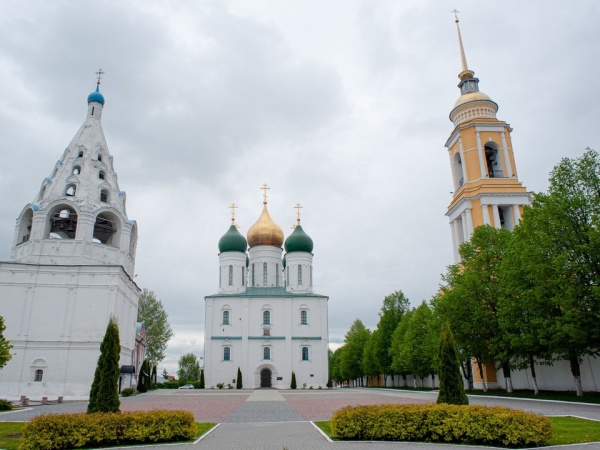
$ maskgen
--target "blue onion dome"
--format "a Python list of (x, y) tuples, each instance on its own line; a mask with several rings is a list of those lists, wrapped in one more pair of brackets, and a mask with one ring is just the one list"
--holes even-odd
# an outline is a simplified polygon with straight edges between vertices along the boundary
[(236, 226), (232, 224), (227, 232), (223, 235), (219, 241), (218, 248), (219, 246), (219, 252), (228, 252), (233, 251), (245, 253), (247, 249), (247, 241), (238, 231)]
[(303, 252), (312, 253), (313, 249), (313, 241), (303, 230), (300, 224), (297, 224), (292, 234), (286, 239), (285, 244), (285, 250), (287, 253), (296, 252)]
[(100, 92), (99, 89), (99, 85), (97, 85), (97, 87), (95, 91), (88, 95), (88, 103), (95, 102), (99, 103), (103, 105), (104, 105), (105, 101), (103, 96)]

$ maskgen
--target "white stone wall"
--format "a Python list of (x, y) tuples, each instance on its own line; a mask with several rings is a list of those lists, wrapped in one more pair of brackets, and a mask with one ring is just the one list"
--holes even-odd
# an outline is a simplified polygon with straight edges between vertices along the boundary
[[(286, 289), (290, 292), (306, 292), (311, 293), (313, 292), (312, 271), (312, 264), (313, 256), (311, 253), (301, 252), (286, 253)], [(301, 267), (301, 272), (298, 268)], [(301, 280), (300, 277), (300, 271), (301, 273)]]
[[(249, 281), (247, 287), (279, 287), (284, 286), (282, 260), (282, 249), (277, 247), (267, 246), (259, 246), (249, 249), (249, 269), (248, 273)], [(264, 274), (264, 264), (266, 264), (267, 269), (266, 284)]]
[[(13, 357), (0, 373), (0, 398), (18, 399), (22, 394), (36, 400), (44, 396), (51, 398), (62, 396), (66, 399), (84, 399), (88, 398), (99, 354), (99, 347), (105, 333), (109, 318), (113, 314), (117, 317), (121, 343), (121, 365), (132, 365), (135, 342), (135, 331), (139, 289), (120, 266), (88, 266), (32, 265), (13, 263), (0, 263), (0, 313), (5, 319), (6, 329), (4, 334), (13, 346)], [(42, 369), (44, 374), (41, 382), (34, 381), (35, 369)]]
[[(219, 292), (224, 293), (243, 292), (246, 290), (247, 282), (246, 253), (230, 251), (232, 252), (223, 252), (219, 254), (220, 273)], [(229, 267), (232, 267), (232, 283), (229, 285)]]

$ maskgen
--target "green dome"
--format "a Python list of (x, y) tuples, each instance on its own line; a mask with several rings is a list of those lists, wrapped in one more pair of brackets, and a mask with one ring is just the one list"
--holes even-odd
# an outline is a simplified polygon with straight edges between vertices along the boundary
[(245, 238), (240, 234), (235, 225), (231, 225), (228, 231), (223, 235), (218, 244), (219, 252), (228, 252), (233, 251), (245, 253), (247, 249), (247, 242)]
[(312, 253), (313, 247), (313, 242), (311, 238), (305, 233), (300, 225), (297, 225), (294, 230), (292, 234), (286, 239), (285, 244), (285, 250), (287, 253), (296, 252), (303, 252)]

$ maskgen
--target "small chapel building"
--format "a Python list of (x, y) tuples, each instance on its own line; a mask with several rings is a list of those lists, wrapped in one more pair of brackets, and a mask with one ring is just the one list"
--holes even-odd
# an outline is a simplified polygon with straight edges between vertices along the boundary
[[(119, 188), (117, 177), (104, 135), (101, 120), (105, 100), (99, 89), (101, 74), (99, 70), (96, 90), (87, 97), (87, 115), (83, 124), (41, 185), (32, 202), (26, 205), (17, 218), (10, 260), (0, 263), (0, 314), (5, 320), (4, 337), (13, 344), (12, 358), (0, 372), (0, 398), (17, 399), (23, 396), (38, 400), (44, 398), (87, 399), (100, 353), (100, 347), (111, 315), (117, 319), (121, 344), (120, 367), (134, 367), (138, 302), (140, 291), (134, 280), (134, 272), (137, 238), (137, 223), (127, 217), (125, 195)], [(123, 370), (119, 385), (128, 388), (135, 379), (134, 370)]]
[(219, 242), (219, 293), (205, 297), (205, 381), (207, 389), (221, 383), (235, 385), (238, 368), (242, 371), (243, 389), (264, 388), (289, 389), (294, 371), (298, 388), (324, 388), (328, 380), (328, 297), (313, 293), (313, 241), (304, 231), (300, 223), (300, 213), (293, 231), (285, 241), (282, 230), (272, 219), (267, 208), (266, 184), (262, 212), (257, 222), (248, 230), (247, 240), (238, 232), (233, 212), (231, 226)]

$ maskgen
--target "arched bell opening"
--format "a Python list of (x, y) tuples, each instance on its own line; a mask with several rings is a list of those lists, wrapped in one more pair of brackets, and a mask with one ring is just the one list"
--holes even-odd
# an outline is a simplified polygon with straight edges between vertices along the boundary
[(503, 178), (504, 174), (502, 162), (498, 148), (497, 144), (493, 142), (487, 142), (484, 147), (486, 161), (486, 165), (488, 172), (489, 178)]
[(44, 238), (58, 239), (75, 239), (77, 230), (78, 215), (75, 209), (71, 206), (62, 204), (64, 205), (58, 205), (52, 208), (48, 216), (48, 226), (44, 235)]
[(19, 219), (19, 233), (17, 241), (17, 245), (25, 242), (29, 241), (31, 235), (31, 231), (33, 223), (33, 210), (29, 207), (21, 216)]
[(98, 214), (94, 225), (93, 238), (93, 242), (119, 247), (120, 243), (121, 228), (121, 221), (117, 216), (109, 212), (103, 212)]

